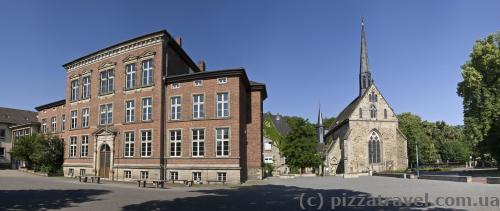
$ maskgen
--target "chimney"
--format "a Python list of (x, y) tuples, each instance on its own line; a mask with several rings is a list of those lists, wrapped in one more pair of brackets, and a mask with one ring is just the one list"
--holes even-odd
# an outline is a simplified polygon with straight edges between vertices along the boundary
[(202, 60), (198, 62), (198, 68), (199, 68), (201, 72), (205, 72), (206, 68), (206, 64), (204, 60)]
[(182, 37), (178, 36), (180, 37), (176, 37), (175, 40), (177, 44), (181, 47), (182, 47)]

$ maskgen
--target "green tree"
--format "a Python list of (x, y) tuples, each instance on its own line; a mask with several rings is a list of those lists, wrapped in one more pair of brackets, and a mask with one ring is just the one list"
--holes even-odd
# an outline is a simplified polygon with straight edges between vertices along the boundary
[(23, 160), (26, 162), (29, 169), (33, 169), (37, 171), (42, 171), (48, 173), (54, 173), (60, 171), (62, 167), (64, 157), (64, 143), (59, 137), (55, 136), (47, 136), (39, 134), (31, 134), (33, 135), (21, 137), (16, 140), (12, 149), (12, 153), (13, 157), (17, 160)]
[(432, 163), (436, 161), (439, 157), (436, 147), (429, 137), (425, 132), (421, 118), (419, 116), (408, 113), (403, 113), (398, 115), (399, 123), (399, 128), (406, 137), (407, 139), (407, 149), (409, 161), (411, 163), (416, 163), (416, 145), (418, 142), (419, 154), (419, 163)]
[(35, 150), (35, 146), (38, 141), (40, 135), (36, 134), (31, 134), (33, 135), (20, 137), (15, 140), (12, 149), (12, 154), (13, 158), (17, 160), (21, 160), (25, 161), (26, 165), (27, 168), (31, 169), (33, 164), (32, 156), (33, 156)]
[(457, 94), (463, 98), (463, 108), (466, 139), (476, 146), (477, 152), (483, 153), (492, 153), (497, 160), (500, 160), (500, 145), (498, 136), (500, 128), (493, 126), (500, 116), (500, 33), (494, 33), (482, 40), (478, 40), (474, 45), (468, 61), (462, 67), (462, 73), (463, 81), (458, 83)]
[(310, 167), (314, 168), (318, 167), (321, 163), (321, 159), (319, 154), (316, 149), (318, 143), (317, 138), (316, 130), (315, 126), (306, 120), (300, 117), (286, 117), (287, 122), (291, 130), (286, 137), (281, 151), (286, 158), (287, 164), (291, 167), (300, 169), (302, 174), (304, 168)]

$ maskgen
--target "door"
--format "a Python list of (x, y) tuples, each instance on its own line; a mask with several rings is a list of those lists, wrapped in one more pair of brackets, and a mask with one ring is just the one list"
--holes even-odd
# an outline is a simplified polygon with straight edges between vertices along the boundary
[(100, 165), (99, 172), (99, 176), (104, 178), (108, 178), (109, 177), (110, 167), (111, 154), (110, 147), (106, 144), (102, 146), (100, 150), (100, 162), (99, 167)]

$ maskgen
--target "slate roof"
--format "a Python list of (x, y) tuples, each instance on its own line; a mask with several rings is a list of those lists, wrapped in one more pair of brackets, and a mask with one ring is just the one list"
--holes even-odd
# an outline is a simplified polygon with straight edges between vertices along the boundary
[(272, 122), (278, 131), (282, 136), (286, 136), (291, 130), (288, 124), (284, 118), (280, 115), (274, 115), (272, 114), (270, 115)]
[(37, 113), (33, 111), (22, 110), (18, 109), (0, 107), (0, 123), (14, 124), (14, 125), (30, 123), (39, 121), (37, 119)]
[(35, 107), (36, 110), (39, 111), (46, 109), (52, 108), (53, 107), (60, 106), (66, 104), (66, 100), (64, 99), (62, 100), (60, 100), (52, 102), (42, 105)]

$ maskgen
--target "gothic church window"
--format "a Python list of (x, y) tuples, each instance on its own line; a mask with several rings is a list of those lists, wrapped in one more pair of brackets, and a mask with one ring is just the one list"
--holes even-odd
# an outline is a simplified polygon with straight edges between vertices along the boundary
[(359, 118), (363, 118), (362, 109), (363, 108), (359, 108)]
[(377, 133), (376, 132), (372, 132), (370, 136), (368, 144), (369, 162), (370, 164), (375, 163), (379, 163), (381, 162), (380, 155), (380, 139)]
[(387, 109), (384, 109), (384, 119), (387, 119)]
[(377, 116), (377, 110), (375, 106), (376, 105), (371, 105), (370, 110), (370, 118), (376, 118)]

